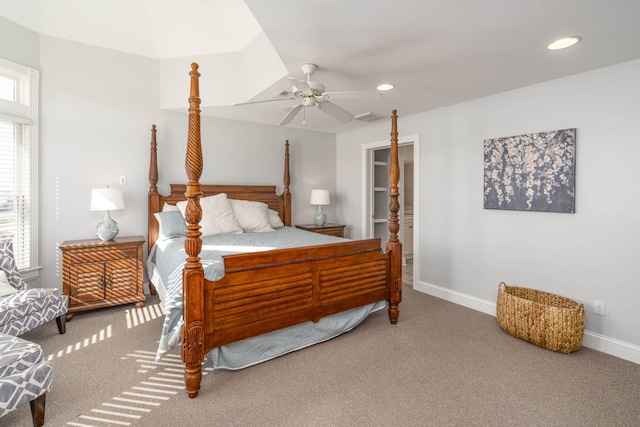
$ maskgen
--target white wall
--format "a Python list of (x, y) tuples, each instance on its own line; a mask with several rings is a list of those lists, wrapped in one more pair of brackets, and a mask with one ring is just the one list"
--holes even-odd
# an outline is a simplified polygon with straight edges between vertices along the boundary
[[(29, 67), (39, 69), (39, 35), (36, 33), (5, 18), (0, 16), (0, 44), (0, 57), (7, 60)], [(11, 43), (5, 42), (10, 40)]]
[[(309, 204), (311, 189), (320, 187), (329, 189), (333, 195), (335, 191), (336, 168), (335, 163), (336, 149), (335, 134), (305, 131), (296, 129), (230, 120), (202, 117), (201, 129), (204, 164), (201, 182), (225, 184), (263, 184), (276, 185), (278, 194), (283, 190), (284, 156), (284, 141), (289, 140), (291, 188), (293, 203), (293, 224), (312, 223), (316, 207)], [(168, 193), (170, 183), (185, 182), (184, 159), (188, 125), (186, 114), (164, 112), (158, 133), (159, 191), (164, 194)], [(337, 206), (332, 199), (332, 205), (324, 208), (329, 218), (333, 217)]]
[[(40, 197), (40, 245), (41, 277), (34, 285), (61, 286), (59, 243), (69, 240), (95, 238), (95, 228), (104, 213), (88, 211), (91, 188), (108, 185), (123, 188), (126, 208), (112, 213), (120, 228), (120, 235), (146, 235), (150, 136), (151, 124), (158, 124), (159, 190), (167, 194), (170, 183), (185, 183), (184, 157), (187, 138), (187, 93), (185, 93), (185, 113), (160, 111), (159, 68), (156, 60), (41, 35), (39, 42), (41, 81)], [(281, 192), (283, 187), (284, 141), (289, 138), (290, 146), (294, 223), (311, 222), (315, 208), (309, 204), (310, 189), (320, 186), (335, 191), (335, 135), (331, 134), (202, 117), (204, 168), (202, 182), (219, 183), (272, 184)], [(127, 176), (127, 185), (119, 185), (119, 176)], [(188, 79), (189, 66), (184, 72), (184, 78)]]
[[(640, 200), (637, 184), (640, 180), (640, 169), (637, 164), (640, 153), (640, 60), (605, 68), (407, 117), (399, 111), (399, 136), (420, 133), (420, 201), (420, 235), (414, 238), (420, 248), (420, 276), (414, 286), (423, 291), (493, 314), (499, 281), (560, 294), (585, 304), (587, 333), (584, 344), (640, 363), (640, 246)], [(576, 214), (483, 210), (483, 139), (577, 127)], [(353, 167), (362, 143), (379, 140), (389, 133), (389, 122), (337, 135), (339, 191), (348, 202), (342, 205), (345, 218), (360, 218), (362, 206), (360, 202), (361, 170)], [(604, 318), (593, 314), (593, 299), (606, 301), (607, 314)], [(361, 234), (357, 220), (353, 222), (356, 237)]]

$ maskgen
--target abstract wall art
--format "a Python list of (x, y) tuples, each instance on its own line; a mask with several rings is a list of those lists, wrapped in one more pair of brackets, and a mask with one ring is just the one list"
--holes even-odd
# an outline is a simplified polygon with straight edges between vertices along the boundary
[(493, 209), (575, 213), (575, 174), (576, 128), (484, 140), (484, 209)]

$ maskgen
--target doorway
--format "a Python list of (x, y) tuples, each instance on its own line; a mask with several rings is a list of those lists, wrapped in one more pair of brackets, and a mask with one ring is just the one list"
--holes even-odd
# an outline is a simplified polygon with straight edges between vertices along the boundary
[[(419, 277), (419, 263), (413, 261), (419, 259), (419, 139), (419, 134), (398, 138), (398, 159), (400, 167), (400, 179), (398, 183), (400, 209), (398, 213), (400, 227), (398, 236), (403, 245), (403, 283), (410, 284)], [(384, 250), (389, 234), (388, 224), (389, 209), (389, 192), (388, 169), (390, 153), (390, 140), (362, 144), (363, 175), (362, 179), (363, 211), (362, 222), (363, 238), (370, 238), (377, 237), (381, 238), (381, 245)]]

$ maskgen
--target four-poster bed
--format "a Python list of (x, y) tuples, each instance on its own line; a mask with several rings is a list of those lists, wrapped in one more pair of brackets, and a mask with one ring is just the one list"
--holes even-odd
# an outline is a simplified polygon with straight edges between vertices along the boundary
[[(399, 177), (396, 111), (392, 115), (391, 142), (389, 239), (384, 253), (380, 248), (380, 238), (354, 241), (297, 230), (292, 226), (288, 141), (285, 146), (284, 191), (277, 196), (275, 186), (229, 185), (204, 185), (199, 182), (203, 166), (200, 129), (199, 73), (197, 64), (192, 64), (189, 104), (189, 124), (185, 166), (188, 180), (186, 185), (171, 185), (171, 194), (163, 196), (158, 191), (156, 127), (152, 126), (149, 202), (149, 248), (154, 258), (167, 244), (168, 239), (160, 241), (157, 215), (168, 205), (182, 205), (187, 230), (179, 242), (182, 250), (181, 285), (180, 305), (182, 312), (180, 343), (187, 394), (192, 398), (199, 393), (204, 356), (215, 348), (292, 327), (296, 327), (383, 301), (387, 301), (390, 323), (397, 323), (402, 287), (402, 246), (398, 239), (399, 223), (398, 185)], [(222, 272), (212, 281), (205, 272), (210, 263), (204, 255), (211, 246), (207, 239), (204, 248), (200, 222), (204, 219), (201, 202), (212, 196), (225, 194), (227, 199), (261, 202), (277, 213), (284, 226), (281, 232), (264, 234), (288, 233), (289, 229), (331, 240), (302, 247), (283, 246), (279, 249), (223, 256)], [(150, 274), (150, 280), (155, 281), (158, 277)]]

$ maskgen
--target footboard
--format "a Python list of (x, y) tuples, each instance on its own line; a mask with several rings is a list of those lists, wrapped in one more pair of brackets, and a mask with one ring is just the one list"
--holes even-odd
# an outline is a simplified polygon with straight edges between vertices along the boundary
[(305, 322), (319, 321), (322, 317), (390, 298), (391, 280), (390, 255), (381, 253), (379, 239), (367, 240), (229, 256), (225, 257), (225, 276), (217, 282), (205, 281), (204, 314), (205, 353), (216, 347)]

